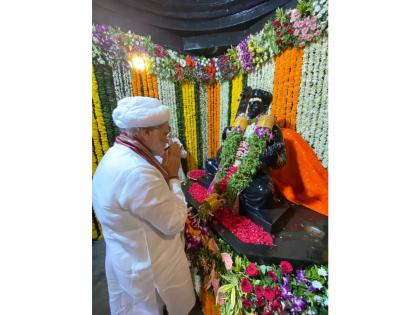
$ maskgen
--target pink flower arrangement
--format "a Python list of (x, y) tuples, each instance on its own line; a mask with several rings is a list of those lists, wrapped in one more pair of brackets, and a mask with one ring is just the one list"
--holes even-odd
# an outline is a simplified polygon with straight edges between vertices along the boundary
[(215, 215), (225, 227), (229, 230), (239, 239), (244, 243), (266, 245), (273, 246), (273, 240), (272, 236), (268, 233), (261, 227), (257, 225), (248, 218), (242, 216), (234, 215), (228, 210), (219, 210)]
[(195, 200), (200, 204), (204, 202), (208, 195), (207, 189), (203, 186), (199, 184), (194, 182), (189, 186), (188, 191), (191, 197)]
[(206, 172), (205, 170), (195, 169), (197, 170), (192, 170), (187, 173), (187, 177), (191, 179), (196, 180), (202, 177), (206, 174)]
[(227, 271), (228, 269), (228, 271), (232, 269), (233, 262), (231, 256), (227, 253), (223, 252), (222, 254), (221, 252), (221, 257), (226, 269)]
[(300, 16), (296, 9), (293, 9), (290, 14), (291, 20), (294, 30), (293, 34), (299, 42), (299, 47), (304, 47), (306, 42), (312, 41), (312, 39), (321, 35), (321, 26), (317, 22), (317, 16), (306, 17), (304, 18)]
[(279, 265), (283, 274), (290, 274), (293, 270), (293, 268), (291, 264), (287, 261), (281, 261)]

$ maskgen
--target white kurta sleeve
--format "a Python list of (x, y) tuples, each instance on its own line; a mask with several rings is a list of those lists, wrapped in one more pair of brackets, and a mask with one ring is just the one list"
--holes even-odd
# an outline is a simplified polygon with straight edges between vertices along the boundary
[(157, 169), (150, 167), (139, 167), (129, 173), (119, 193), (118, 201), (122, 209), (126, 209), (141, 219), (147, 221), (163, 233), (170, 236), (174, 235), (183, 229), (187, 215), (187, 208), (183, 199), (183, 195), (179, 185), (171, 180), (170, 183), (175, 192), (171, 191), (163, 178)]

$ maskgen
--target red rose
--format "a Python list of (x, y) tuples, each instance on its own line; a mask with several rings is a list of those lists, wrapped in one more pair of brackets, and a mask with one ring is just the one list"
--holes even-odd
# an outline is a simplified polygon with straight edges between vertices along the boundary
[(280, 307), (280, 303), (276, 300), (274, 300), (271, 304), (271, 308), (275, 310), (279, 308)]
[(278, 21), (274, 21), (273, 24), (274, 27), (280, 27), (280, 22)]
[(248, 299), (244, 298), (242, 298), (242, 304), (245, 309), (247, 309), (251, 307), (252, 305), (252, 304)]
[(281, 261), (279, 265), (283, 274), (290, 274), (293, 270), (293, 268), (291, 264), (287, 261)]
[(252, 285), (250, 281), (248, 279), (244, 278), (241, 281), (241, 287), (242, 291), (246, 294), (251, 292), (252, 290)]
[(285, 22), (284, 25), (286, 27), (288, 27), (289, 23)]
[(259, 273), (254, 263), (250, 263), (248, 267), (247, 267), (245, 272), (248, 276), (253, 277), (258, 276)]
[(257, 307), (261, 307), (265, 306), (265, 301), (264, 297), (262, 297), (258, 299), (257, 300), (255, 303), (255, 304)]
[(265, 298), (269, 301), (273, 301), (275, 297), (275, 293), (274, 290), (269, 287), (266, 287), (264, 290), (264, 294)]
[(274, 271), (270, 270), (269, 272), (268, 270), (268, 274), (270, 278), (273, 282), (276, 282), (278, 280), (278, 276), (277, 275)]
[(292, 34), (292, 29), (288, 29), (287, 32), (287, 34)]
[(257, 299), (259, 299), (263, 297), (264, 297), (264, 293), (265, 293), (264, 289), (259, 285), (256, 285), (254, 289)]

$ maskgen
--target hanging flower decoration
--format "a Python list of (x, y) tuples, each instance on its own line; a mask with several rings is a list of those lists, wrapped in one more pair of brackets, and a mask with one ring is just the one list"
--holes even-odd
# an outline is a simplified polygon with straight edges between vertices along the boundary
[(203, 82), (209, 84), (229, 80), (240, 73), (249, 73), (254, 69), (259, 68), (266, 62), (286, 49), (293, 47), (303, 47), (308, 43), (316, 40), (328, 31), (327, 16), (328, 4), (327, 0), (301, 0), (296, 9), (283, 11), (277, 10), (274, 21), (268, 21), (260, 32), (249, 35), (236, 46), (228, 49), (227, 53), (216, 58), (185, 56), (174, 51), (153, 43), (150, 37), (140, 36), (131, 32), (123, 32), (118, 28), (100, 24), (92, 26), (92, 54), (97, 63), (116, 65), (123, 63), (129, 63), (135, 55), (147, 55), (147, 59), (150, 64), (147, 69), (150, 74), (156, 74), (159, 78), (173, 81), (178, 80), (183, 80)]

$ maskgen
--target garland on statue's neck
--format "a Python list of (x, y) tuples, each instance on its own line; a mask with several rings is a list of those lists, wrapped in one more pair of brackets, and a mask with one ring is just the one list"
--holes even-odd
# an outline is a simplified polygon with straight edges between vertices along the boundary
[[(226, 202), (231, 205), (235, 200), (239, 193), (248, 187), (261, 165), (260, 156), (267, 147), (267, 141), (273, 138), (272, 129), (275, 119), (273, 115), (261, 115), (257, 120), (251, 134), (247, 140), (243, 135), (241, 131), (245, 129), (238, 126), (229, 134), (225, 141), (222, 151), (222, 157), (218, 172), (216, 175), (216, 182), (214, 186), (216, 193), (211, 194), (203, 203), (200, 207), (200, 216), (204, 218), (222, 207)], [(238, 150), (241, 146), (245, 146), (244, 152), (238, 155)]]

